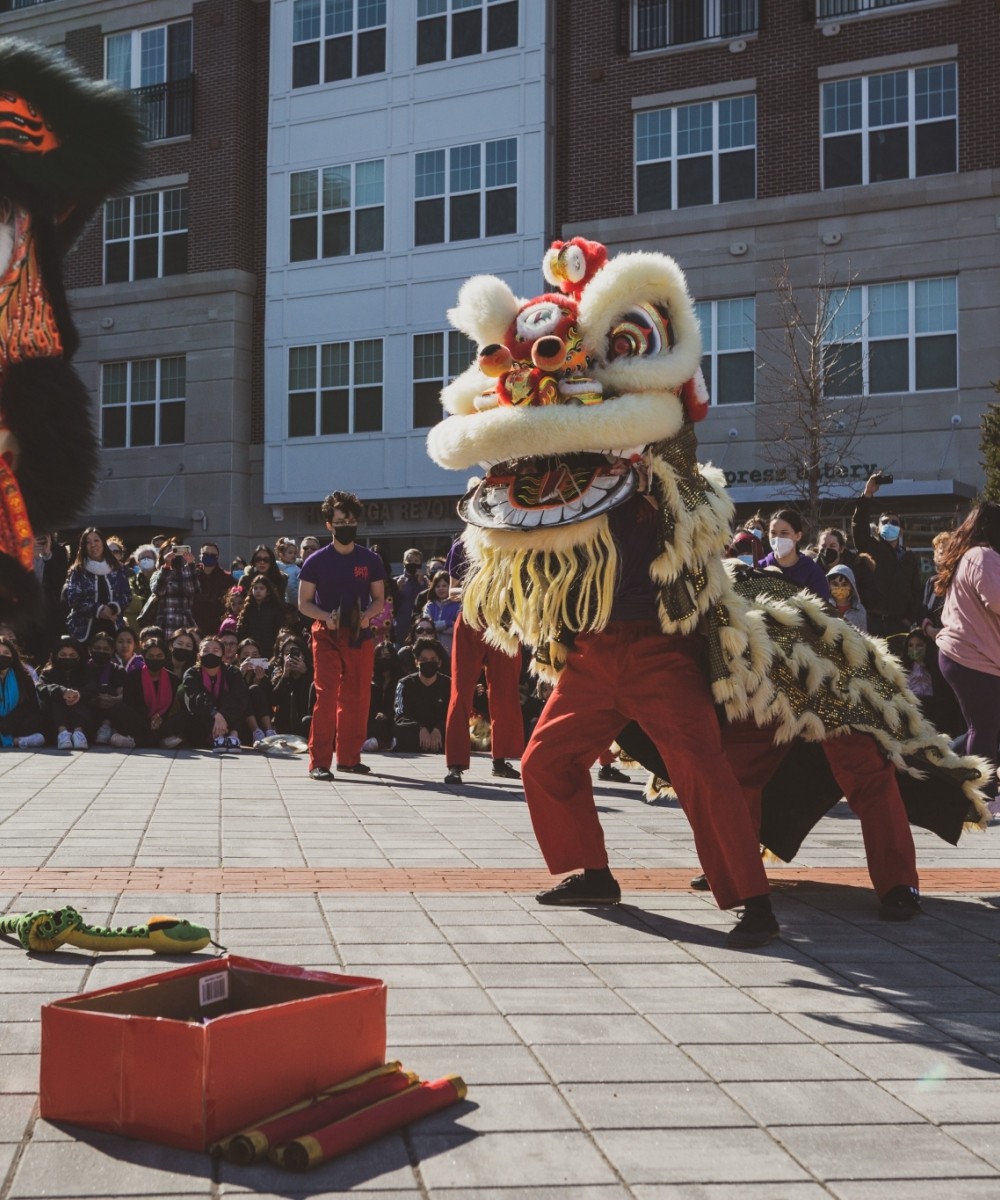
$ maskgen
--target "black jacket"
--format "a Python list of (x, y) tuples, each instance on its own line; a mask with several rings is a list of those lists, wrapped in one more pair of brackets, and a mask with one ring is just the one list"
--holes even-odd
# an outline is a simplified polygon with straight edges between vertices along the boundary
[(451, 687), (450, 676), (439, 673), (433, 683), (425, 686), (418, 672), (401, 678), (397, 687), (395, 701), (395, 723), (397, 727), (414, 726), (430, 730), (438, 729), (444, 732)]
[(870, 598), (866, 603), (870, 613), (898, 619), (913, 625), (920, 615), (922, 598), (919, 558), (911, 551), (905, 550), (899, 555), (895, 546), (871, 534), (870, 528), (871, 506), (870, 499), (862, 495), (858, 501), (852, 520), (852, 536), (857, 549), (870, 555), (876, 563)]

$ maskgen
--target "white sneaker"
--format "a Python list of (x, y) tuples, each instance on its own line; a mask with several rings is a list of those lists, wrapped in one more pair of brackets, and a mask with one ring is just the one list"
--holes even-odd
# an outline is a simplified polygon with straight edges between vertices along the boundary
[(71, 750), (73, 746), (72, 736), (68, 730), (63, 730), (58, 733), (57, 740), (57, 748), (64, 750)]
[(99, 728), (95, 737), (95, 745), (103, 745), (114, 744), (112, 740), (112, 728), (108, 722), (103, 722)]
[(259, 728), (253, 731), (252, 740), (255, 747), (265, 740), (265, 732)]
[(89, 749), (89, 743), (83, 731), (79, 729), (72, 732), (72, 748), (78, 750), (84, 751)]
[(175, 735), (171, 735), (160, 740), (159, 744), (161, 748), (170, 750), (178, 748), (181, 744), (183, 739), (179, 736)]
[(135, 748), (135, 741), (133, 737), (115, 732), (110, 735), (109, 744), (114, 748), (131, 750)]
[(232, 753), (241, 753), (241, 744), (239, 738), (236, 734), (230, 734), (226, 739), (226, 749)]
[(32, 749), (41, 747), (45, 745), (45, 736), (41, 733), (35, 733), (15, 739), (15, 745), (21, 748)]
[(216, 737), (213, 742), (213, 751), (217, 753), (226, 751), (226, 737)]

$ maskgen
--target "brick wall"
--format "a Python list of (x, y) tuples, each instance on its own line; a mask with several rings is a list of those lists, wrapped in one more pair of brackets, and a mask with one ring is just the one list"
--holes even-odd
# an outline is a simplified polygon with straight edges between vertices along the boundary
[[(618, 50), (622, 5), (604, 0), (556, 0), (557, 62), (563, 64), (557, 99), (556, 228), (578, 221), (625, 216), (633, 212), (633, 97), (752, 77), (757, 80), (758, 197), (818, 191), (820, 174), (818, 67), (949, 44), (958, 44), (960, 169), (964, 171), (1000, 166), (1000, 129), (996, 120), (996, 64), (1000, 55), (1000, 20), (995, 0), (968, 0), (938, 8), (893, 11), (842, 23), (838, 36), (826, 37), (816, 25), (810, 0), (761, 0), (761, 30), (742, 53), (731, 53), (727, 43), (694, 45), (655, 56), (633, 59)], [(594, 165), (599, 167), (600, 186), (594, 186)]]

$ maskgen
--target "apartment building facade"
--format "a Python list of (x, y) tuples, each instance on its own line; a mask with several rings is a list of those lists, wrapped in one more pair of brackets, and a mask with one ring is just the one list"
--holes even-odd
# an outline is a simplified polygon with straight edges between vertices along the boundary
[[(983, 481), (978, 458), (979, 421), (1000, 371), (995, 325), (1000, 285), (1000, 135), (995, 118), (995, 66), (1000, 50), (1000, 13), (990, 0), (797, 0), (559, 0), (555, 12), (564, 77), (560, 80), (554, 199), (560, 236), (582, 235), (604, 241), (612, 251), (643, 247), (671, 253), (686, 272), (701, 315), (713, 408), (698, 432), (701, 458), (722, 466), (741, 513), (796, 497), (796, 486), (779, 486), (774, 415), (791, 371), (784, 335), (790, 324), (776, 285), (785, 270), (806, 320), (818, 301), (829, 318), (818, 348), (820, 359), (840, 366), (827, 380), (842, 417), (826, 432), (821, 473), (830, 516), (847, 514), (867, 475), (880, 467), (895, 477), (881, 494), (903, 510), (918, 541), (950, 523)], [(601, 170), (601, 188), (584, 185), (595, 166)]]
[(133, 93), (147, 133), (144, 177), (124, 195), (110, 199), (65, 260), (66, 283), (82, 342), (75, 363), (90, 392), (102, 444), (100, 481), (80, 520), (123, 535), (132, 546), (156, 532), (171, 532), (193, 542), (219, 540), (225, 553), (244, 550), (264, 520), (259, 484), (253, 482), (254, 458), (259, 466), (263, 421), (263, 291), (268, 5), (250, 0), (6, 0), (0, 7), (0, 36), (18, 36), (51, 47), (95, 78), (108, 78)]

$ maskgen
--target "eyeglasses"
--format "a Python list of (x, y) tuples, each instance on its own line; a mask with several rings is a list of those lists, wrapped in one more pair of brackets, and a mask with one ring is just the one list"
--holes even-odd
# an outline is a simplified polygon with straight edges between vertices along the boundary
[(264, 563), (269, 564), (271, 560), (266, 556), (260, 556), (252, 559), (252, 563)]

